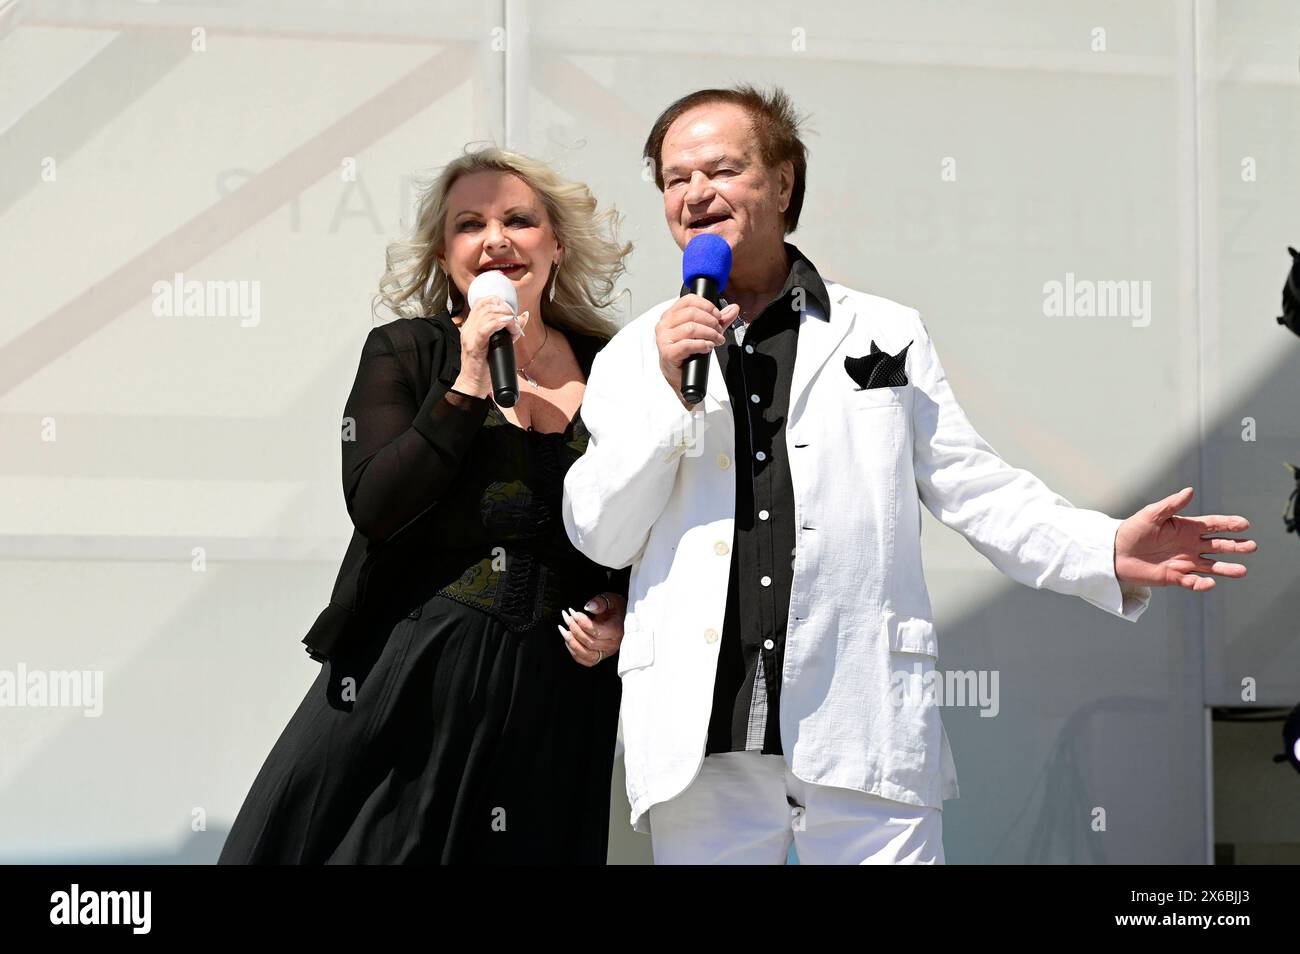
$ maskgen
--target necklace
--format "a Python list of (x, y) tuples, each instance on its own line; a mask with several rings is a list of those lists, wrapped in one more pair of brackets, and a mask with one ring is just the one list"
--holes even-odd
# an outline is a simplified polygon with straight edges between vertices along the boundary
[(546, 345), (549, 339), (549, 325), (547, 325), (543, 343), (534, 354), (534, 356), (526, 363), (517, 369), (536, 390), (538, 386), (536, 381), (532, 376), (528, 374), (527, 369), (537, 358)]

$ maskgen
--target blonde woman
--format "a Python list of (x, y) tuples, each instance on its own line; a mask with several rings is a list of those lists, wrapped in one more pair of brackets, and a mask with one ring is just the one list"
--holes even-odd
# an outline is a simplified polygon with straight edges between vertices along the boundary
[[(591, 563), (568, 540), (561, 517), (563, 475), (588, 444), (579, 406), (594, 356), (616, 330), (606, 315), (631, 246), (616, 241), (617, 213), (598, 213), (591, 192), (525, 156), (487, 147), (450, 162), (422, 197), (413, 241), (391, 245), (379, 297), (400, 319), (370, 330), (344, 417), (343, 476), (346, 504), (356, 529), (328, 607), (303, 642), (324, 667), (261, 769), (225, 843), (220, 863), (604, 863), (620, 684), (611, 658), (621, 644), (628, 576)], [(510, 409), (495, 405), (487, 359), (488, 338), (503, 327), (513, 330), (520, 398)], [(465, 307), (472, 279), (490, 269), (502, 271), (516, 288), (519, 316), (496, 298)]]

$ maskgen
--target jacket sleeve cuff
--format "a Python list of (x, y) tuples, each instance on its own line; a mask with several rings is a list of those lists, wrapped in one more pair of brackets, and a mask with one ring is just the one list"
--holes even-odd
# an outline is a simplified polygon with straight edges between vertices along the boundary
[(480, 428), (487, 413), (490, 399), (473, 397), (451, 389), (449, 384), (441, 380), (435, 380), (411, 425), (435, 448), (467, 447)]
[(1115, 518), (1105, 517), (1096, 523), (1095, 537), (1086, 541), (1089, 555), (1079, 581), (1078, 595), (1089, 603), (1116, 616), (1135, 622), (1148, 608), (1151, 596), (1151, 588), (1143, 585), (1119, 582), (1116, 577), (1114, 567), (1115, 552), (1114, 547), (1115, 536), (1122, 521)]

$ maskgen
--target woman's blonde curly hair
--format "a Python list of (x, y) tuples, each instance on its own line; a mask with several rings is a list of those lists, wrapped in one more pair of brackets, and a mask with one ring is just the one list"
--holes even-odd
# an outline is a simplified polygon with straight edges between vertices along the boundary
[[(447, 310), (446, 300), (452, 300), (452, 314), (464, 310), (464, 298), (436, 258), (445, 251), (445, 231), (449, 192), (459, 177), (479, 171), (498, 171), (515, 175), (532, 188), (541, 201), (564, 254), (560, 268), (552, 274), (542, 294), (541, 305), (545, 324), (609, 339), (619, 328), (607, 314), (617, 298), (616, 283), (625, 270), (624, 261), (632, 250), (632, 242), (620, 244), (616, 235), (622, 216), (613, 208), (597, 213), (597, 201), (585, 184), (565, 180), (541, 160), (492, 146), (472, 150), (467, 145), (464, 154), (452, 161), (426, 186), (422, 186), (415, 226), (410, 240), (390, 243), (386, 252), (387, 266), (371, 309), (377, 315), (380, 301), (398, 317), (424, 317)], [(554, 284), (554, 301), (549, 297)]]

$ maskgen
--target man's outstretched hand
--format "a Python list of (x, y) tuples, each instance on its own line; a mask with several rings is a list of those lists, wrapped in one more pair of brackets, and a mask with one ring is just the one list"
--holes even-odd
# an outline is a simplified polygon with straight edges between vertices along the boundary
[(1249, 521), (1241, 516), (1216, 515), (1189, 517), (1178, 516), (1177, 512), (1190, 504), (1194, 488), (1188, 488), (1143, 508), (1120, 525), (1115, 538), (1115, 571), (1117, 581), (1154, 587), (1180, 585), (1198, 592), (1212, 589), (1216, 584), (1215, 576), (1239, 578), (1246, 575), (1248, 569), (1242, 564), (1207, 558), (1201, 554), (1249, 553), (1257, 549), (1256, 541), (1220, 536), (1225, 533), (1239, 533), (1249, 528)]

